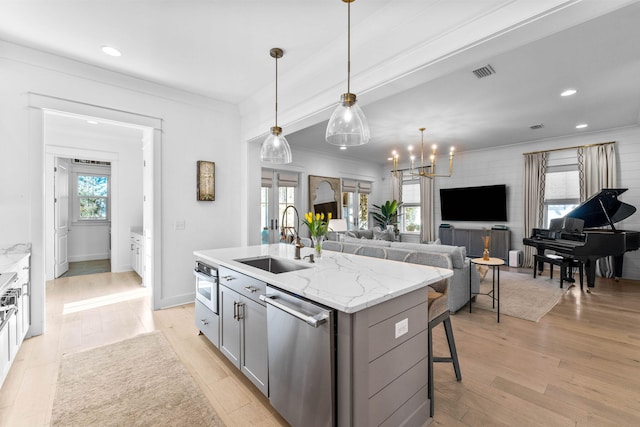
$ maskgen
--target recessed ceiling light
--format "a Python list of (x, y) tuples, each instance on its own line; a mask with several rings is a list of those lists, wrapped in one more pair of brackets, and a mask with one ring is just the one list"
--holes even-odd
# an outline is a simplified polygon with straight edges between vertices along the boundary
[(348, 148), (345, 146), (340, 146), (340, 150), (345, 150)]
[(578, 124), (577, 126), (576, 124), (576, 129), (582, 129), (588, 127), (588, 124)]
[(104, 45), (103, 47), (102, 45), (102, 50), (105, 54), (116, 57), (120, 57), (122, 55), (121, 51), (114, 47), (106, 45)]
[(394, 159), (392, 157), (388, 157), (387, 159), (388, 161), (392, 161)]
[(93, 120), (87, 120), (87, 123), (94, 125), (98, 124), (98, 122)]
[(562, 97), (570, 96), (575, 94), (576, 92), (577, 94), (577, 90), (573, 89), (568, 89), (564, 91), (561, 94)]

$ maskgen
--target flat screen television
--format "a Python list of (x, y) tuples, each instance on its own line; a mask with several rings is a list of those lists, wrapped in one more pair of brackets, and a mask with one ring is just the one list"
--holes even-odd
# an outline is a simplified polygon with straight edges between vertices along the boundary
[(507, 221), (506, 185), (493, 185), (489, 186), (484, 186), (457, 188), (440, 189), (441, 217), (443, 221)]

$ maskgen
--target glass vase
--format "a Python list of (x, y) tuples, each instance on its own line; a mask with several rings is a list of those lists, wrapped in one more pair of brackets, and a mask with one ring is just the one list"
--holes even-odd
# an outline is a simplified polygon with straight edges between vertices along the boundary
[(322, 241), (324, 240), (324, 236), (311, 236), (312, 241), (314, 246), (315, 254), (315, 258), (321, 258), (322, 254)]
[(481, 239), (483, 239), (484, 246), (483, 255), (483, 260), (488, 261), (490, 257), (489, 254), (489, 248), (490, 238), (489, 236), (485, 236)]

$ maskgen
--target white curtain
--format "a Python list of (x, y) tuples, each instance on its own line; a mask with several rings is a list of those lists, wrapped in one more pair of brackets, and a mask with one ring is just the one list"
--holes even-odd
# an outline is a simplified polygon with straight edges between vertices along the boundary
[(393, 200), (396, 200), (400, 204), (402, 200), (402, 191), (403, 171), (398, 171), (393, 173), (392, 174), (392, 187)]
[[(544, 194), (546, 167), (546, 162), (547, 152), (525, 154), (524, 181), (524, 229), (525, 235), (530, 235), (533, 228), (541, 228), (544, 215)], [(534, 247), (524, 245), (523, 267), (533, 267), (533, 263)]]
[(433, 201), (434, 185), (434, 179), (427, 177), (420, 177), (421, 215), (421, 242), (427, 242), (435, 240), (434, 221), (434, 205)]
[[(590, 197), (605, 188), (617, 188), (617, 165), (615, 147), (615, 143), (582, 147), (578, 149), (580, 181), (580, 192), (581, 202), (586, 201)], [(612, 257), (607, 257), (599, 260), (597, 266), (600, 275), (604, 277), (613, 277), (614, 273)]]

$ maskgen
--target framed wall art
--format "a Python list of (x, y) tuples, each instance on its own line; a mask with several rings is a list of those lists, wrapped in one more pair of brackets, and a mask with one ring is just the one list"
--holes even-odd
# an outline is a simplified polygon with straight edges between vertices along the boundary
[(197, 161), (197, 201), (215, 201), (215, 163), (207, 161)]
[(324, 213), (326, 215), (330, 212), (335, 219), (340, 218), (341, 206), (341, 193), (340, 178), (335, 178), (309, 175), (309, 197), (310, 211), (317, 213)]

